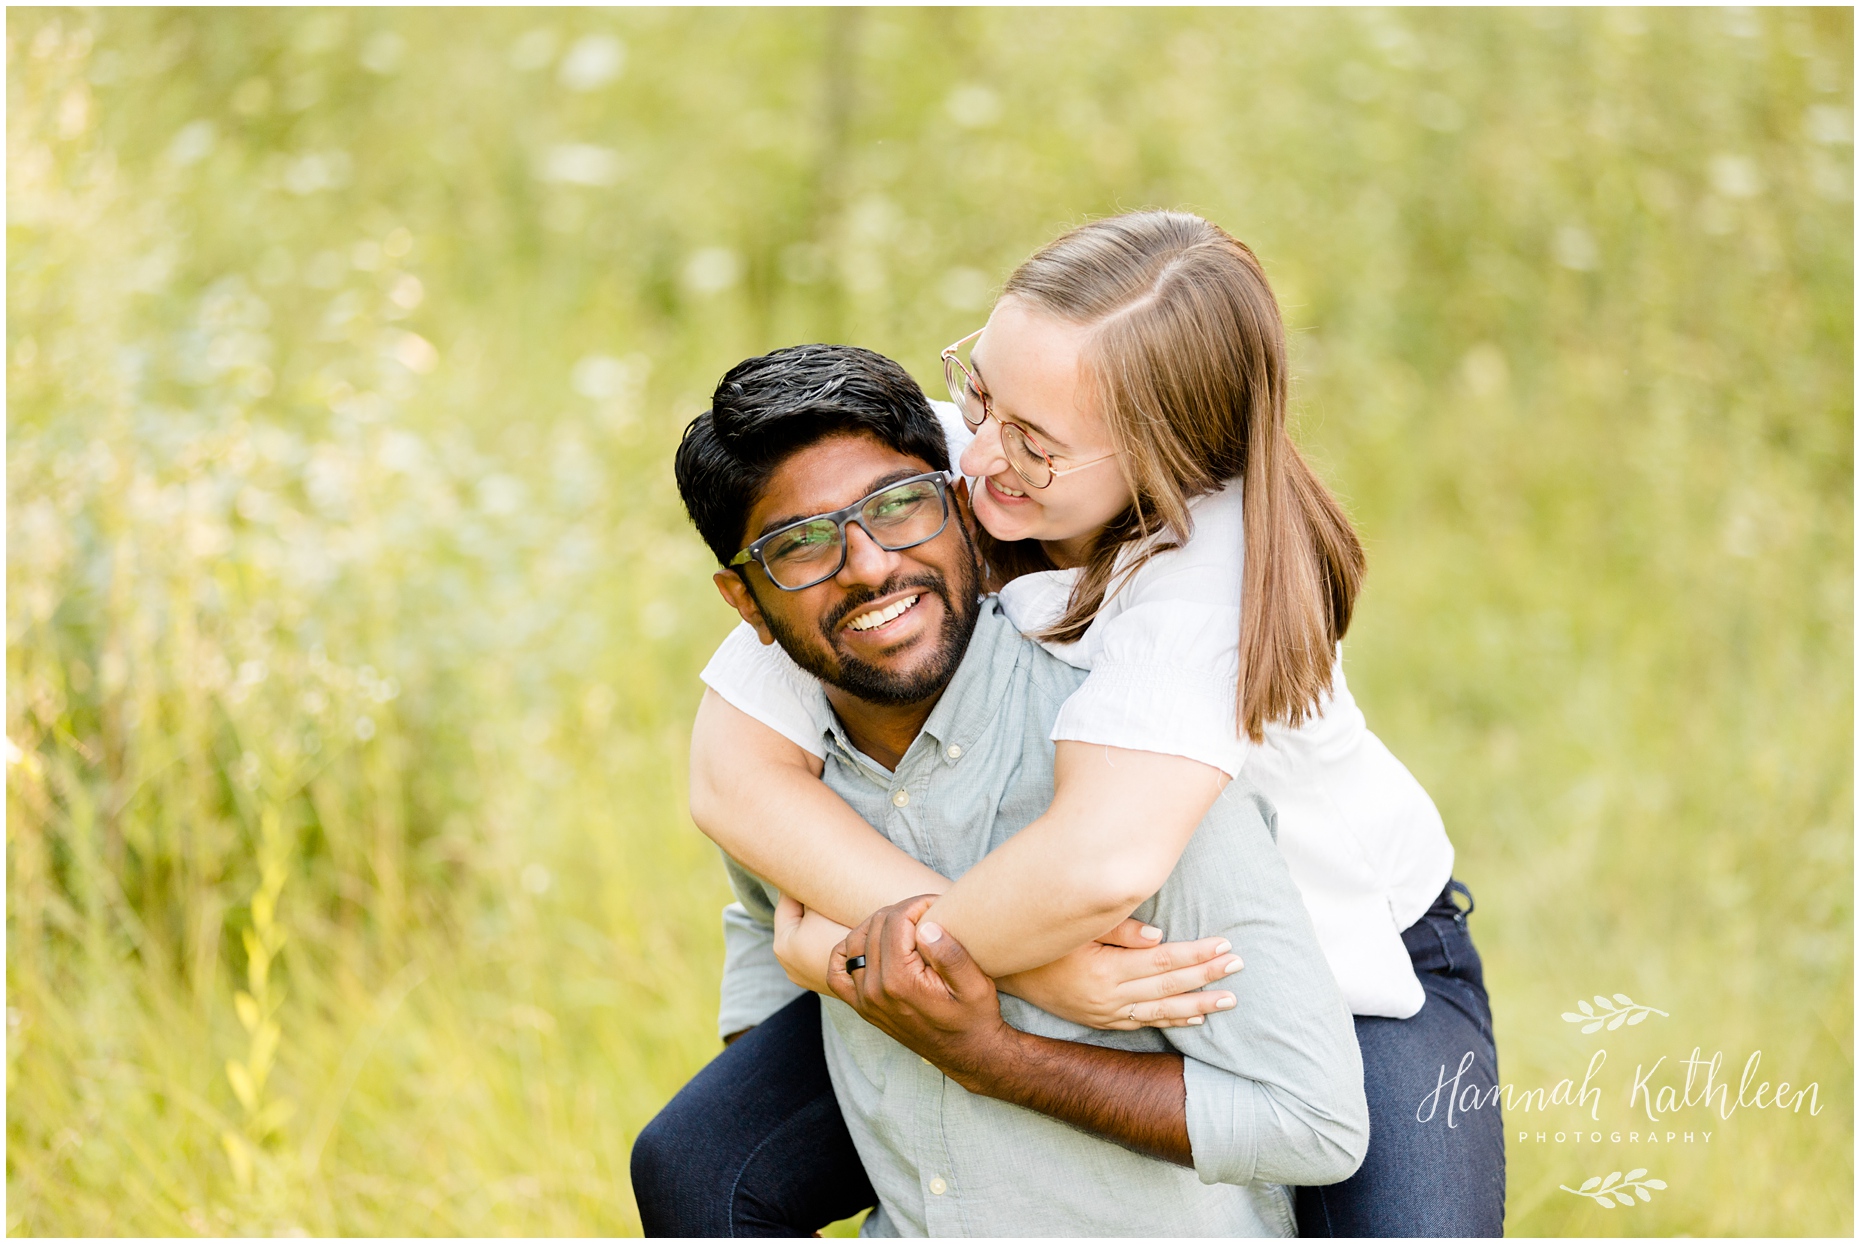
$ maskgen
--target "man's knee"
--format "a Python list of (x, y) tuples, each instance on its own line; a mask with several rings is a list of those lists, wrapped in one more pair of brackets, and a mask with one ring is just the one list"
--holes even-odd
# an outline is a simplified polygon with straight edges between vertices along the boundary
[(647, 1235), (672, 1236), (713, 1234), (706, 1223), (690, 1220), (692, 1212), (700, 1214), (714, 1201), (713, 1190), (702, 1186), (705, 1175), (715, 1173), (714, 1165), (699, 1160), (699, 1123), (676, 1097), (638, 1134), (630, 1155), (630, 1177), (643, 1228)]

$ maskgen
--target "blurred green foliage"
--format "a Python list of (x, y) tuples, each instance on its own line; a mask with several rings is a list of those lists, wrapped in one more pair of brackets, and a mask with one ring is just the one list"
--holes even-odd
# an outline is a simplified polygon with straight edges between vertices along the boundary
[[(670, 486), (669, 451), (721, 371), (741, 357), (796, 340), (847, 339), (894, 354), (934, 386), (936, 349), (979, 324), (1005, 272), (1069, 223), (1139, 205), (1199, 209), (1263, 255), (1294, 331), (1301, 436), (1366, 532), (1372, 578), (1348, 648), (1353, 685), (1373, 724), (1440, 802), (1474, 891), (1506, 1082), (1547, 1087), (1606, 1045), (1613, 1119), (1632, 1063), (1715, 1050), (1820, 1088), (1821, 1115), (1742, 1112), (1691, 1147), (1512, 1145), (1509, 1226), (1522, 1234), (1852, 1232), (1852, 16), (1849, 10), (1435, 11), (12, 10), (7, 15), (7, 1227), (10, 1233), (583, 1233), (636, 1231), (625, 1158), (636, 1130), (713, 1052), (722, 875), (683, 812), (683, 750), (702, 660), (730, 623)], [(1671, 1016), (1591, 1039), (1557, 1018), (1579, 998), (1623, 989)], [(1624, 1166), (1651, 1166), (1670, 1191), (1612, 1215), (1558, 1188)], [(1509, 1135), (1575, 1117), (1513, 1115)]]

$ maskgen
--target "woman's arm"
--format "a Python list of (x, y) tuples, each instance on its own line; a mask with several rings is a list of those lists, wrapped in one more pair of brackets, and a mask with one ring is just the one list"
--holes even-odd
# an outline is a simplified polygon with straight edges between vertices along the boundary
[(691, 812), (697, 825), (743, 866), (842, 926), (854, 927), (875, 910), (917, 894), (950, 892), (933, 908), (936, 920), (955, 933), (986, 972), (1005, 976), (1045, 964), (1109, 931), (1161, 885), (1228, 779), (1219, 769), (1180, 757), (1066, 741), (1057, 744), (1054, 800), (1048, 811), (969, 871), (956, 886), (890, 843), (820, 781), (821, 761), (707, 689), (694, 724), (691, 758)]
[[(1107, 1029), (1163, 1028), (1201, 1025), (1206, 1015), (1236, 1005), (1233, 992), (1203, 989), (1240, 971), (1243, 965), (1225, 938), (1212, 937), (1193, 942), (1154, 944), (1136, 920), (1125, 920), (1102, 942), (1090, 942), (1047, 965), (995, 982), (999, 990), (1019, 996), (1048, 1012), (1086, 1026)], [(783, 895), (773, 915), (773, 950), (792, 983), (821, 994), (830, 994), (829, 970), (832, 954), (849, 932), (847, 928)]]
[(783, 894), (773, 916), (774, 953), (791, 981), (802, 988), (823, 994), (831, 994), (827, 973), (831, 956), (850, 930), (818, 912), (807, 909), (791, 897)]
[(875, 910), (917, 894), (943, 892), (951, 883), (886, 840), (821, 780), (822, 761), (707, 688), (694, 723), (691, 752), (690, 802), (692, 818), (700, 829), (741, 865), (814, 910), (848, 927), (856, 926)]
[(943, 893), (926, 917), (953, 932), (987, 974), (1005, 976), (1048, 963), (1105, 934), (1163, 886), (1195, 831), (1230, 779), (1219, 769), (1184, 757), (1061, 740), (1056, 746), (1054, 799), (1047, 812), (984, 858)]

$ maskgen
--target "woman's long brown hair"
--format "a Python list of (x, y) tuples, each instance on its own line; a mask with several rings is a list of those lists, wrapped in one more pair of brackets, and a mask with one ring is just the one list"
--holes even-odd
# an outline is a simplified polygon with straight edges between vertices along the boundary
[[(1094, 542), (1064, 613), (1043, 637), (1069, 642), (1081, 636), (1111, 591), (1121, 549), (1166, 531), (1181, 540), (1191, 533), (1188, 500), (1241, 478), (1244, 516), (1243, 583), (1237, 724), (1256, 743), (1269, 723), (1302, 724), (1330, 687), (1335, 648), (1347, 630), (1365, 567), (1362, 545), (1342, 508), (1303, 460), (1286, 431), (1286, 337), (1276, 301), (1255, 254), (1219, 227), (1187, 213), (1146, 211), (1104, 219), (1070, 231), (1024, 262), (1002, 292), (1061, 320), (1095, 327), (1082, 357), (1087, 389), (1105, 420), (1134, 501)], [(1036, 542), (986, 545), (992, 568), (1004, 577), (1052, 566)], [(1171, 544), (1155, 538), (1121, 568), (1122, 575)]]

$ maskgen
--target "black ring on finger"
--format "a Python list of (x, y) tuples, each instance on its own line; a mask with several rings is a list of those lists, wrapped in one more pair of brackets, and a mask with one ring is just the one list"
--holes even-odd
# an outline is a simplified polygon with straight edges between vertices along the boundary
[(864, 955), (858, 955), (847, 958), (845, 965), (845, 970), (849, 973), (854, 970), (865, 968), (867, 963), (867, 957)]

